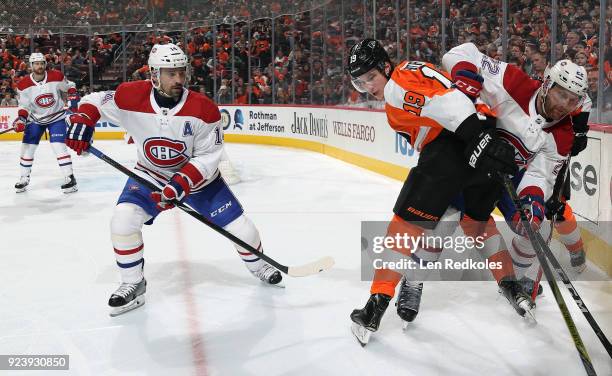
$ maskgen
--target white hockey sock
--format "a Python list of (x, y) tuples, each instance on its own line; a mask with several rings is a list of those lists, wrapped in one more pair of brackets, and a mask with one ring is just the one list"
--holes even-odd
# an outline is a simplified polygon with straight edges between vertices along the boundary
[(52, 142), (51, 145), (57, 157), (57, 161), (64, 176), (67, 177), (73, 174), (72, 162), (65, 143), (61, 142)]
[[(253, 247), (262, 252), (260, 236), (255, 226), (251, 220), (243, 214), (235, 220), (223, 228), (226, 230)], [(245, 263), (245, 266), (252, 272), (258, 271), (264, 262), (264, 261), (247, 250), (235, 244), (234, 245), (240, 257)]]
[(37, 144), (33, 144), (21, 143), (20, 166), (20, 172), (21, 176), (29, 176), (31, 172), (32, 164), (33, 166), (34, 155), (36, 150), (38, 146)]
[(114, 250), (115, 259), (120, 271), (122, 283), (138, 283), (143, 277), (144, 257), (143, 259), (144, 247), (141, 230), (144, 223), (151, 218), (141, 207), (131, 203), (120, 203), (115, 208), (111, 222), (111, 238)]

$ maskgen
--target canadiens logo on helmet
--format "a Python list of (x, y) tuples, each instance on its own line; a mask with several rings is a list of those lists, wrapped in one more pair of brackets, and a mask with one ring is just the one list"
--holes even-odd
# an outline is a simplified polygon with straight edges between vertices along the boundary
[(35, 102), (39, 107), (46, 108), (53, 106), (56, 103), (53, 94), (47, 93), (39, 95), (35, 98)]
[(143, 148), (144, 154), (148, 161), (158, 167), (165, 168), (177, 166), (187, 161), (188, 157), (184, 154), (186, 149), (186, 145), (184, 142), (161, 137), (156, 138), (148, 138), (143, 144)]

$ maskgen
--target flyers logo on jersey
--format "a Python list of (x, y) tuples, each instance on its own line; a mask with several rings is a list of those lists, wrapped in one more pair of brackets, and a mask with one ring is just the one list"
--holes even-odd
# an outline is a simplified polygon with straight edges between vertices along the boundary
[(53, 95), (49, 93), (45, 93), (40, 95), (35, 98), (35, 102), (39, 107), (46, 108), (53, 106), (56, 103)]
[(184, 154), (186, 149), (186, 143), (161, 137), (157, 138), (148, 138), (143, 144), (143, 148), (144, 154), (148, 161), (158, 167), (165, 168), (177, 166), (187, 161), (188, 157)]

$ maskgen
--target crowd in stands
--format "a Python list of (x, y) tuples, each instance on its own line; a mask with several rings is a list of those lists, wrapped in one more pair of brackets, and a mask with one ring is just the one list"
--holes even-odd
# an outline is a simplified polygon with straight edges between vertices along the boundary
[[(551, 48), (555, 49), (556, 59), (566, 58), (586, 67), (590, 86), (589, 93), (595, 104), (598, 95), (602, 95), (606, 113), (612, 114), (609, 86), (612, 82), (610, 29), (612, 16), (612, 3), (606, 10), (606, 51), (599, 51), (599, 1), (558, 1), (557, 41), (551, 41), (551, 1), (521, 0), (508, 2), (508, 54), (503, 56), (501, 0), (485, 1), (474, 0), (446, 1), (446, 24), (442, 27), (442, 0), (410, 0), (409, 25), (405, 0), (396, 10), (396, 0), (378, 0), (374, 10), (371, 1), (358, 0), (281, 2), (277, 1), (216, 0), (212, 1), (180, 0), (121, 1), (117, 0), (77, 1), (59, 0), (54, 8), (40, 6), (49, 0), (30, 1), (27, 16), (0, 10), (0, 27), (28, 21), (41, 30), (30, 35), (4, 34), (0, 28), (0, 99), (13, 90), (16, 81), (28, 71), (24, 61), (33, 43), (34, 49), (46, 53), (50, 64), (63, 67), (69, 77), (82, 81), (81, 87), (89, 85), (89, 60), (93, 65), (94, 76), (116, 62), (117, 51), (122, 42), (121, 33), (109, 33), (102, 35), (65, 37), (64, 45), (70, 47), (60, 52), (57, 33), (45, 32), (45, 25), (85, 22), (91, 25), (122, 23), (146, 18), (156, 22), (157, 29), (128, 34), (130, 48), (126, 57), (128, 79), (147, 78), (146, 56), (154, 43), (171, 41), (181, 46), (190, 56), (192, 67), (191, 87), (223, 103), (359, 104), (372, 99), (353, 90), (344, 71), (347, 51), (360, 38), (373, 36), (382, 41), (390, 56), (397, 61), (407, 58), (439, 63), (444, 50), (465, 42), (473, 42), (487, 55), (517, 65), (531, 76), (541, 78), (551, 58)], [(598, 61), (604, 59), (604, 80), (598, 93)], [(90, 42), (93, 52), (89, 58), (87, 47)]]

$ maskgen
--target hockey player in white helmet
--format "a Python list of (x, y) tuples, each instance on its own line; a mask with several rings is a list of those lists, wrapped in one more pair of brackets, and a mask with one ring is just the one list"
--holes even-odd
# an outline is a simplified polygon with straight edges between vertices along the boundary
[[(516, 66), (492, 59), (479, 52), (476, 46), (470, 42), (452, 49), (443, 56), (442, 66), (449, 71), (456, 86), (474, 100), (481, 100), (492, 108), (497, 117), (497, 133), (515, 147), (515, 160), (521, 171), (512, 179), (520, 198), (528, 209), (527, 214), (532, 226), (541, 231), (543, 238), (547, 238), (550, 225), (541, 223), (548, 217), (564, 215), (563, 208), (553, 202), (557, 199), (551, 195), (556, 182), (564, 178), (563, 168), (570, 155), (576, 155), (586, 147), (587, 122), (591, 106), (591, 102), (586, 93), (587, 89), (586, 70), (568, 60), (562, 60), (546, 71), (544, 82), (532, 79)], [(521, 279), (526, 292), (532, 294), (539, 266), (534, 250), (520, 222), (519, 214), (505, 191), (498, 205), (511, 229), (517, 234), (512, 240), (510, 249), (517, 277)], [(584, 251), (574, 224), (572, 233), (564, 237), (562, 228), (555, 226), (561, 234), (561, 239), (569, 250), (572, 267), (584, 263)], [(495, 234), (486, 240), (480, 252), (488, 258), (508, 250), (506, 243), (495, 227), (495, 222), (490, 218), (487, 232)], [(398, 298), (398, 311), (418, 312), (421, 290), (402, 285)], [(467, 234), (475, 224), (464, 215), (461, 225)]]
[(22, 78), (17, 85), (19, 100), (18, 118), (12, 123), (16, 132), (24, 132), (20, 156), (20, 180), (14, 185), (17, 193), (26, 191), (30, 181), (30, 175), (36, 149), (45, 130), (49, 130), (50, 142), (65, 180), (61, 188), (65, 194), (77, 191), (77, 185), (73, 173), (71, 158), (64, 143), (66, 129), (64, 103), (62, 94), (66, 93), (70, 108), (75, 110), (78, 104), (78, 96), (74, 82), (67, 81), (62, 73), (56, 70), (46, 70), (46, 59), (43, 53), (31, 53), (28, 60), (32, 71), (30, 75)]
[[(144, 303), (145, 289), (142, 226), (151, 224), (160, 212), (173, 208), (174, 200), (186, 203), (207, 218), (257, 249), (262, 250), (258, 231), (249, 218), (244, 215), (241, 204), (229, 189), (219, 174), (218, 165), (223, 149), (223, 136), (219, 110), (215, 104), (205, 96), (185, 88), (189, 73), (188, 57), (174, 44), (156, 45), (152, 48), (148, 62), (151, 72), (150, 80), (123, 83), (114, 91), (93, 93), (83, 98), (77, 114), (70, 116), (67, 145), (80, 154), (88, 148), (93, 135), (95, 122), (103, 116), (125, 128), (136, 144), (138, 157), (135, 169), (139, 175), (161, 187), (160, 191), (153, 192), (130, 177), (119, 197), (111, 222), (111, 238), (122, 283), (109, 299), (113, 316), (138, 307)], [(283, 279), (279, 271), (245, 249), (235, 246), (246, 266), (255, 277), (268, 284), (277, 284)]]

